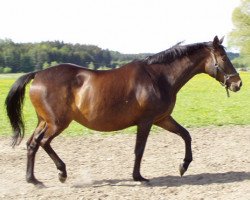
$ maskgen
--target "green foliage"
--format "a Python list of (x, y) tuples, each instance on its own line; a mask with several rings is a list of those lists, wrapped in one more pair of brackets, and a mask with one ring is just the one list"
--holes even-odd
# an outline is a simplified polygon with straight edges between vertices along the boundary
[(111, 63), (112, 68), (116, 68), (121, 66), (133, 60), (139, 59), (143, 59), (148, 56), (152, 55), (152, 53), (148, 53), (132, 54), (123, 54), (119, 52), (115, 51), (110, 51), (110, 52), (112, 59), (112, 65)]
[(9, 67), (0, 67), (0, 73), (11, 73), (12, 69)]
[[(176, 106), (174, 110), (173, 117), (181, 124), (186, 127), (195, 127), (215, 125), (215, 126), (228, 125), (250, 125), (250, 106), (249, 101), (250, 87), (246, 87), (250, 84), (250, 72), (242, 72), (241, 75), (243, 82), (243, 88), (237, 93), (231, 93), (231, 97), (227, 98), (225, 90), (218, 82), (206, 75), (199, 75), (195, 77), (183, 87), (178, 95)], [(11, 135), (11, 129), (6, 114), (4, 106), (4, 101), (11, 86), (14, 82), (21, 74), (13, 74), (9, 75), (0, 75), (0, 87), (1, 91), (0, 96), (0, 118), (1, 124), (0, 135)], [(26, 131), (26, 135), (30, 135), (33, 131), (37, 123), (36, 114), (28, 96), (28, 88), (27, 90), (23, 115), (25, 119)], [(94, 132), (74, 122), (64, 131), (63, 135), (74, 135), (89, 134)], [(119, 132), (131, 133), (135, 133), (136, 129), (134, 126)], [(153, 127), (153, 130), (160, 130), (154, 127)]]
[(58, 41), (51, 42), (31, 43), (15, 43), (9, 39), (1, 40), (0, 38), (0, 67), (5, 67), (7, 66), (11, 68), (13, 73), (20, 72), (27, 72), (31, 71), (44, 69), (59, 63), (72, 63), (87, 67), (89, 63), (93, 63), (94, 67), (93, 69), (97, 69), (104, 66), (110, 68), (112, 59), (109, 50), (104, 50), (96, 46), (90, 45), (85, 45), (65, 43)]
[(42, 68), (45, 69), (50, 67), (55, 66), (59, 64), (57, 61), (53, 61), (50, 63), (46, 62), (44, 63)]
[(95, 68), (94, 63), (92, 62), (90, 62), (88, 66), (88, 68), (94, 70)]
[(50, 67), (50, 64), (46, 61), (43, 65), (43, 67), (41, 68), (45, 69)]
[(240, 56), (238, 60), (234, 62), (237, 65), (248, 67), (250, 66), (250, 0), (241, 0), (241, 2), (240, 6), (235, 9), (232, 15), (232, 20), (235, 27), (235, 29), (230, 33), (229, 38), (229, 45), (235, 47), (237, 47), (240, 51)]
[(5, 67), (4, 69), (3, 67), (3, 73), (11, 73), (12, 71), (13, 70), (9, 67)]
[(243, 56), (236, 58), (232, 60), (232, 64), (237, 68), (242, 68), (243, 69), (247, 67), (248, 66), (249, 66), (248, 58), (247, 58)]

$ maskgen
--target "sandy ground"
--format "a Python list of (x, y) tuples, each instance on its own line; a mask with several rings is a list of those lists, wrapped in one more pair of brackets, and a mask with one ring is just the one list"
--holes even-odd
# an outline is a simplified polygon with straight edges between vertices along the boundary
[(62, 134), (53, 141), (52, 146), (58, 154), (67, 165), (68, 177), (66, 183), (60, 183), (57, 176), (57, 170), (52, 161), (42, 149), (39, 150), (37, 155), (35, 173), (36, 177), (45, 184), (46, 188), (38, 188), (25, 182), (26, 154), (25, 140), (19, 146), (13, 149), (9, 146), (10, 142), (10, 138), (4, 137), (0, 137), (0, 182), (0, 199), (85, 199), (109, 199), (113, 200), (122, 199), (176, 199), (223, 199), (227, 200), (234, 199), (250, 199), (250, 126), (232, 126), (230, 127), (210, 127), (194, 129), (189, 129), (193, 139), (193, 152), (194, 160), (183, 178), (179, 177), (178, 166), (182, 161), (184, 154), (184, 144), (179, 137), (166, 131), (151, 134), (148, 141), (142, 164), (142, 175), (151, 180), (147, 185), (132, 181), (132, 176), (131, 176), (134, 158), (133, 150), (134, 152), (135, 135), (120, 134), (110, 135), (95, 134), (82, 137), (64, 137)]

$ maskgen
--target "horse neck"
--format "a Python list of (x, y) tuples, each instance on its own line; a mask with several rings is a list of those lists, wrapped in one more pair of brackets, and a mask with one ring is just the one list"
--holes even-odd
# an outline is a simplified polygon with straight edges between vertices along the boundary
[(204, 71), (204, 66), (206, 61), (206, 57), (209, 55), (204, 51), (204, 52), (200, 51), (199, 53), (191, 55), (192, 56), (185, 56), (175, 61), (170, 64), (163, 64), (159, 66), (157, 66), (161, 68), (159, 76), (164, 76), (170, 93), (174, 95), (178, 94), (177, 93), (191, 78), (197, 74), (205, 72)]

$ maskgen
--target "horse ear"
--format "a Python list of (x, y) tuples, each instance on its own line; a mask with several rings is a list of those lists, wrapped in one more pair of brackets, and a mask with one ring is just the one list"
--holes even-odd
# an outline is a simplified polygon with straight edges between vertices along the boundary
[(213, 42), (213, 46), (216, 47), (220, 45), (220, 39), (219, 41), (218, 36), (215, 36)]
[(224, 40), (224, 36), (225, 37), (224, 35), (219, 41), (220, 44), (222, 44)]

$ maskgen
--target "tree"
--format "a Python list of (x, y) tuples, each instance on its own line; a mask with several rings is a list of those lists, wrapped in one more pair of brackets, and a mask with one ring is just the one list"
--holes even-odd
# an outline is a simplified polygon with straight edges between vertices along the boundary
[(4, 67), (6, 68), (3, 68), (3, 73), (11, 73), (12, 72), (12, 68), (8, 67)]
[(233, 63), (239, 66), (249, 67), (250, 65), (250, 0), (241, 0), (241, 3), (239, 7), (235, 8), (232, 15), (232, 20), (235, 27), (235, 28), (229, 35), (229, 45), (233, 47), (237, 47), (239, 49), (240, 53), (240, 57), (235, 60), (235, 62), (233, 59)]
[(50, 67), (50, 64), (46, 61), (43, 65), (43, 69), (46, 69)]
[(24, 72), (29, 72), (34, 70), (34, 65), (33, 67), (31, 59), (28, 55), (24, 54), (22, 56), (21, 54), (20, 63), (21, 68), (22, 66), (21, 71)]

